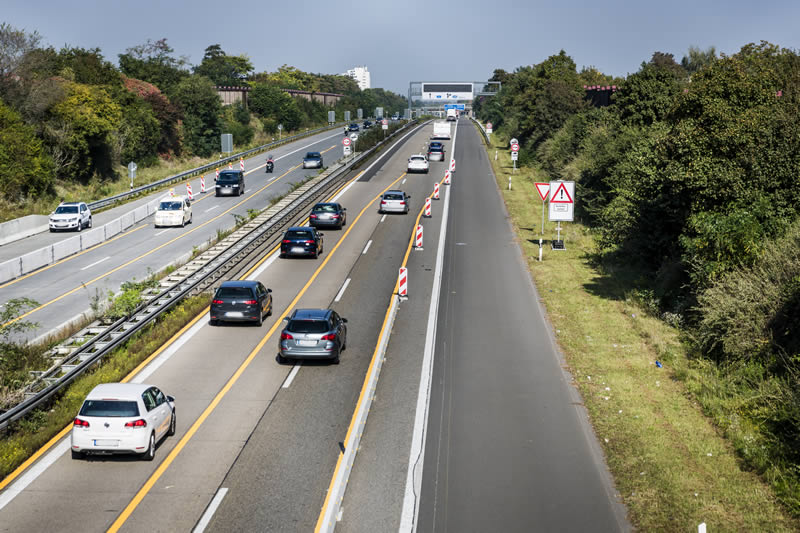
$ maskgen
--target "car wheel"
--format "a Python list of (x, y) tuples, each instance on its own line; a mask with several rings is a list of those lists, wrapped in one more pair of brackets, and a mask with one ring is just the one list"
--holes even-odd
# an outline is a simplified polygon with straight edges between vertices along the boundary
[(174, 436), (176, 432), (176, 412), (173, 408), (169, 429), (168, 432), (168, 436)]
[(219, 197), (220, 195), (219, 194), (215, 192), (215, 197)]
[(88, 227), (90, 230), (92, 227), (92, 223), (93, 225), (92, 218), (90, 215), (89, 219), (87, 228)]
[(51, 228), (48, 230), (52, 233), (55, 233), (56, 230), (52, 228)]
[(261, 327), (263, 324), (263, 315), (259, 309), (259, 311), (257, 323), (258, 327)]
[(74, 450), (71, 450), (71, 458), (74, 460), (84, 459), (84, 455), (82, 452)]
[(219, 321), (214, 319), (210, 319), (209, 322), (210, 325), (213, 326), (217, 326), (219, 323)]
[(332, 362), (334, 365), (338, 365), (340, 362), (340, 357), (338, 351), (336, 355), (332, 360)]
[(76, 229), (77, 232), (81, 232), (83, 228), (83, 223), (79, 221), (78, 225)]
[(267, 316), (272, 316), (273, 312), (273, 307), (271, 303), (268, 309)]
[(151, 461), (154, 459), (156, 442), (155, 441), (155, 433), (151, 433), (147, 450), (144, 454), (142, 458), (146, 461)]
[(277, 362), (282, 365), (284, 365), (288, 363), (288, 360), (279, 353), (277, 357)]
[(190, 219), (189, 219), (188, 223), (191, 224), (193, 220), (193, 215), (190, 215)]
[(186, 225), (186, 221), (182, 219), (181, 227), (184, 228)]

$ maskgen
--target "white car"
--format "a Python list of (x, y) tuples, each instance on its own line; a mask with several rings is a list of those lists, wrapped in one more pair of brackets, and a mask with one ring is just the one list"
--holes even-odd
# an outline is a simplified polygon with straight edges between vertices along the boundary
[(162, 199), (155, 214), (154, 225), (157, 228), (163, 226), (179, 226), (183, 227), (188, 223), (192, 223), (192, 217), (191, 200), (181, 195), (176, 196), (169, 196)]
[(156, 444), (166, 436), (175, 434), (176, 426), (175, 400), (152, 385), (128, 383), (110, 383), (96, 386), (88, 395), (73, 423), (71, 438), (72, 459), (80, 459), (85, 453), (100, 454), (111, 454), (128, 453), (139, 454), (148, 461), (154, 458)]
[(417, 172), (428, 173), (429, 169), (429, 164), (428, 160), (426, 156), (421, 154), (411, 156), (408, 161), (407, 173)]
[(91, 212), (86, 203), (82, 202), (62, 202), (49, 217), (49, 228), (51, 233), (60, 230), (74, 230), (80, 232), (84, 227), (88, 228), (92, 228), (92, 217)]

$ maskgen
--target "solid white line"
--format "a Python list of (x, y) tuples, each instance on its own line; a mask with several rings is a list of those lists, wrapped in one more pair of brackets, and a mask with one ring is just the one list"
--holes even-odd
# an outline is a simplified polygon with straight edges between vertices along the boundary
[(380, 222), (386, 221), (385, 220), (387, 216), (387, 214), (384, 214), (380, 220)]
[(0, 509), (2, 509), (17, 496), (42, 473), (48, 468), (62, 455), (70, 448), (70, 437), (67, 436), (54, 446), (54, 448), (41, 459), (32, 466), (17, 480), (5, 489), (5, 490), (0, 496)]
[(164, 230), (163, 230), (154, 234), (154, 236), (158, 236), (170, 230), (166, 229)]
[(281, 388), (287, 389), (289, 388), (295, 377), (299, 371), (301, 364), (297, 362), (294, 366), (284, 382)]
[(95, 262), (80, 269), (81, 271), (86, 270), (103, 262), (111, 258), (108, 256), (104, 258)]
[(369, 240), (366, 245), (362, 252), (362, 255), (366, 254), (372, 243), (372, 240)]
[[(424, 454), (432, 378), (437, 319), (442, 277), (444, 246), (446, 235), (451, 187), (446, 187), (445, 199), (437, 252), (437, 257), (431, 294), (424, 352), (415, 416), (400, 526), (399, 531), (403, 533), (416, 532), (420, 500), (424, 462)], [(452, 145), (455, 146), (455, 134)]]
[(217, 509), (221, 503), (229, 488), (220, 488), (217, 492), (195, 528), (194, 527), (193, 533), (203, 533)]
[(204, 211), (207, 212), (211, 211), (220, 207), (220, 205), (216, 205), (212, 207), (209, 208)]
[(143, 383), (159, 368), (168, 360), (201, 329), (207, 325), (210, 315), (207, 313), (203, 318), (199, 320), (185, 333), (174, 342), (146, 367), (135, 376), (131, 381), (133, 383)]
[(351, 278), (347, 278), (344, 283), (334, 300), (335, 302), (339, 302), (341, 299), (351, 280)]
[(279, 256), (279, 250), (278, 250), (249, 276), (248, 275), (247, 280), (256, 280), (263, 272), (267, 268), (276, 261)]

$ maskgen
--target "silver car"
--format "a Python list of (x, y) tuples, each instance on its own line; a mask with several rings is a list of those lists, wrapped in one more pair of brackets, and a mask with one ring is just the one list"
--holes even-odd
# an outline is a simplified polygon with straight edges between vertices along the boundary
[(291, 359), (323, 359), (331, 361), (338, 365), (340, 353), (346, 348), (347, 319), (341, 317), (334, 311), (330, 309), (296, 309), (289, 318), (286, 326), (281, 333), (279, 343), (278, 363), (284, 364)]
[(399, 190), (389, 190), (384, 192), (380, 200), (379, 213), (402, 213), (407, 214), (409, 211), (409, 200), (411, 195)]

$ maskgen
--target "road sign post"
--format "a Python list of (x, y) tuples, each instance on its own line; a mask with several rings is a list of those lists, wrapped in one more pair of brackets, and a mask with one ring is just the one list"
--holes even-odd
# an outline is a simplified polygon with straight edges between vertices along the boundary
[(132, 191), (134, 184), (134, 178), (136, 177), (137, 165), (136, 163), (131, 161), (127, 166), (129, 174), (130, 180), (130, 188)]
[(550, 183), (549, 191), (550, 195), (549, 204), (549, 221), (557, 221), (557, 237), (550, 247), (554, 250), (566, 250), (564, 243), (560, 236), (561, 226), (561, 221), (574, 221), (574, 215), (575, 181), (554, 181)]
[(349, 137), (345, 137), (342, 139), (343, 149), (343, 153), (345, 157), (349, 156), (351, 153), (351, 145), (352, 141)]
[(549, 193), (550, 187), (550, 183), (539, 183), (535, 183), (537, 191), (540, 196), (542, 200), (542, 219), (541, 234), (544, 235), (544, 223), (545, 203)]
[(283, 125), (279, 123), (277, 127), (279, 131), (279, 141), (281, 140), (282, 134)]
[(520, 149), (519, 145), (516, 141), (516, 139), (512, 139), (512, 142), (510, 146), (511, 152), (511, 158), (513, 165), (512, 173), (514, 173), (516, 169), (516, 162), (518, 159), (519, 148)]

